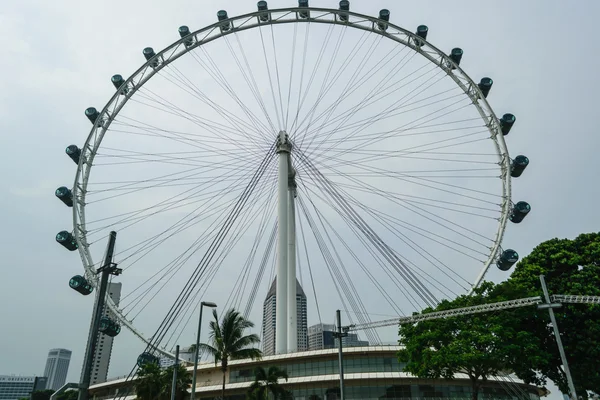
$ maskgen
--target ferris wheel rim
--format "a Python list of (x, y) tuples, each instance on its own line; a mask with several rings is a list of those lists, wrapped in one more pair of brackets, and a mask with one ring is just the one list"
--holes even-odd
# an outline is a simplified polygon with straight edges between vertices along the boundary
[[(73, 198), (73, 235), (78, 244), (78, 249), (85, 271), (85, 276), (94, 288), (98, 286), (98, 279), (95, 273), (95, 266), (86, 236), (85, 202), (87, 189), (93, 161), (105, 135), (114, 119), (129, 100), (144, 84), (165, 67), (191, 51), (213, 41), (234, 33), (270, 25), (300, 23), (317, 23), (346, 26), (380, 35), (412, 49), (443, 70), (471, 100), (490, 133), (495, 146), (501, 171), (502, 189), (501, 215), (489, 256), (472, 286), (469, 293), (480, 285), (489, 269), (494, 263), (501, 248), (502, 241), (511, 210), (511, 194), (510, 159), (508, 149), (502, 133), (499, 119), (476, 83), (442, 51), (417, 35), (388, 21), (351, 11), (314, 7), (290, 7), (253, 12), (225, 19), (192, 32), (169, 45), (149, 59), (125, 81), (109, 100), (100, 112), (83, 146), (72, 190)], [(145, 337), (121, 311), (111, 298), (106, 298), (106, 305), (116, 318), (136, 336), (162, 354), (171, 357), (175, 355), (164, 349), (151, 345), (151, 339)], [(300, 12), (317, 13), (323, 14), (306, 18), (300, 17)], [(385, 22), (387, 30), (378, 29), (377, 22)], [(225, 31), (221, 29), (224, 23), (230, 23), (230, 28)], [(266, 13), (270, 16), (265, 22), (259, 18)], [(341, 13), (348, 16), (345, 22), (339, 18)], [(389, 29), (398, 31), (397, 36), (389, 33)], [(197, 40), (200, 34), (207, 34), (202, 40)], [(185, 45), (190, 38), (194, 41), (191, 45)], [(124, 86), (130, 89), (125, 93), (121, 90)], [(358, 19), (352, 22), (350, 17)]]

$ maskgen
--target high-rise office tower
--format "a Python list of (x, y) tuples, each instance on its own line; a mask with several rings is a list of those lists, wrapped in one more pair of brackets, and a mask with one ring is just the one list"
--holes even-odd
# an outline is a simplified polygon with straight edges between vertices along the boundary
[(46, 389), (57, 390), (65, 384), (72, 352), (70, 350), (57, 348), (49, 351), (44, 373), (44, 375), (47, 379)]
[[(100, 333), (98, 339), (92, 366), (91, 380), (91, 384), (95, 384), (104, 382), (107, 380), (110, 361), (111, 357), (114, 338)], [(122, 283), (109, 283), (107, 290), (108, 296), (118, 305), (120, 300)], [(103, 315), (114, 319), (114, 317), (106, 309)]]
[[(263, 337), (262, 343), (263, 347), (263, 355), (271, 355), (275, 354), (276, 312), (276, 284), (277, 278), (274, 279), (263, 305), (263, 321), (262, 325)], [(298, 351), (304, 351), (308, 350), (307, 326), (307, 298), (299, 282), (296, 280), (296, 294), (297, 316), (297, 331)]]
[[(338, 340), (334, 336), (336, 329), (335, 325), (325, 324), (320, 323), (309, 327), (308, 330), (308, 350), (317, 350), (338, 347)], [(358, 335), (350, 332), (347, 336), (342, 338), (342, 347), (353, 347), (368, 346), (369, 342), (367, 341), (359, 340)]]

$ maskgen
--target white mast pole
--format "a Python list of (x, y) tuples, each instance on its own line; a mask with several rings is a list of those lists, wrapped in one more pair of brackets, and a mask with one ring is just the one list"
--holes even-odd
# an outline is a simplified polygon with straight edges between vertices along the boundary
[(288, 282), (288, 196), (288, 161), (291, 148), (286, 131), (280, 131), (277, 143), (277, 151), (279, 155), (278, 186), (278, 256), (277, 271), (276, 294), (276, 325), (275, 350), (276, 354), (282, 354), (287, 352), (288, 326), (288, 306), (287, 302), (288, 298), (287, 288)]
[(294, 352), (298, 351), (297, 321), (296, 276), (296, 243), (295, 220), (295, 199), (296, 195), (295, 172), (291, 164), (291, 158), (288, 166), (289, 172), (288, 195), (289, 200), (288, 219), (288, 278), (287, 283), (288, 297), (287, 301), (288, 313), (288, 334), (287, 339), (289, 352)]

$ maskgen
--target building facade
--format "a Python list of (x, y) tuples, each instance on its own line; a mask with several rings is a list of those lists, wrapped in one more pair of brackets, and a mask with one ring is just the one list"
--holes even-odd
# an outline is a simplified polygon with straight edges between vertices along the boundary
[(29, 397), (32, 392), (46, 389), (46, 383), (47, 379), (44, 377), (24, 376), (0, 375), (0, 400), (17, 400), (24, 397)]
[[(398, 346), (370, 346), (344, 349), (345, 400), (373, 400), (388, 399), (403, 400), (416, 399), (443, 400), (447, 399), (460, 400), (471, 400), (471, 384), (467, 375), (457, 374), (453, 380), (433, 379), (420, 379), (402, 371), (404, 364), (399, 362), (396, 353), (402, 348)], [(336, 349), (322, 350), (283, 354), (264, 357), (260, 360), (231, 360), (226, 375), (225, 400), (246, 400), (247, 391), (254, 380), (254, 372), (257, 367), (267, 368), (272, 365), (286, 370), (289, 376), (288, 380), (279, 382), (283, 388), (291, 392), (295, 400), (340, 400), (338, 354)], [(220, 399), (221, 392), (222, 372), (219, 365), (211, 361), (198, 366), (196, 393), (194, 397), (198, 400), (213, 400)], [(112, 399), (117, 392), (123, 400), (135, 400), (134, 382), (123, 379), (112, 381), (90, 387), (90, 395), (98, 400)], [(509, 387), (503, 379), (491, 377), (481, 384), (480, 400), (515, 400), (515, 386)], [(540, 396), (547, 395), (547, 391), (524, 383), (514, 378), (521, 399), (538, 400)], [(193, 367), (187, 369), (192, 371)]]
[(47, 379), (46, 389), (57, 390), (65, 384), (68, 372), (72, 352), (70, 350), (57, 348), (49, 351), (44, 373), (44, 375)]
[(308, 350), (318, 350), (332, 348), (335, 346), (335, 340), (333, 334), (335, 330), (335, 326), (331, 324), (324, 324), (320, 323), (320, 324), (313, 325), (308, 328)]
[[(92, 367), (91, 384), (101, 383), (107, 380), (114, 338), (100, 333), (99, 334)], [(122, 283), (109, 283), (107, 290), (108, 295), (117, 306), (120, 302)], [(105, 310), (104, 315), (110, 318), (115, 318), (111, 315), (110, 315), (108, 310)]]
[[(262, 350), (264, 355), (275, 355), (276, 311), (276, 282), (277, 278), (275, 278), (263, 304), (262, 341)], [(297, 317), (297, 331), (298, 351), (304, 351), (308, 350), (307, 324), (307, 298), (299, 282), (296, 280), (296, 295)]]

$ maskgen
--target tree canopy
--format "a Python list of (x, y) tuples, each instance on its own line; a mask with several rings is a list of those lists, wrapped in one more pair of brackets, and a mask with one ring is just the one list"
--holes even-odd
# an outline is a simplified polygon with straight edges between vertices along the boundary
[[(518, 263), (510, 278), (504, 285), (511, 286), (516, 295), (523, 297), (542, 295), (539, 275), (545, 275), (546, 283), (550, 294), (590, 295), (600, 296), (600, 233), (580, 234), (575, 240), (563, 239), (553, 239), (542, 243)], [(555, 310), (556, 319), (574, 383), (579, 396), (586, 396), (586, 391), (600, 392), (600, 370), (598, 362), (600, 358), (600, 305), (578, 304), (564, 303), (560, 309)], [(530, 361), (531, 368), (553, 381), (563, 393), (568, 393), (568, 388), (561, 361), (547, 311), (541, 310), (536, 313), (523, 314), (521, 321), (521, 328), (533, 331), (541, 344), (548, 352), (550, 356)]]
[[(137, 375), (138, 379), (136, 380), (135, 387), (137, 397), (141, 400), (166, 400), (170, 399), (174, 366), (163, 369), (156, 363), (146, 363), (138, 370)], [(176, 400), (183, 400), (187, 398), (188, 394), (187, 390), (191, 384), (191, 375), (183, 365), (178, 365), (176, 388)]]
[[(472, 398), (476, 399), (482, 383), (490, 377), (511, 369), (515, 361), (521, 359), (524, 353), (532, 357), (542, 356), (537, 341), (532, 333), (520, 330), (518, 319), (514, 318), (515, 310), (490, 313), (468, 315), (401, 325), (399, 330), (400, 344), (406, 347), (398, 353), (399, 360), (406, 363), (404, 370), (422, 378), (438, 378), (453, 379), (458, 374), (465, 374), (471, 382)], [(471, 306), (504, 300), (505, 293), (492, 283), (486, 281), (471, 296), (463, 295), (452, 301), (444, 300), (435, 309), (427, 308), (424, 313)], [(535, 383), (541, 383), (534, 374), (528, 378)]]
[(260, 366), (255, 369), (255, 380), (248, 390), (248, 398), (256, 400), (267, 400), (270, 393), (274, 399), (284, 399), (289, 397), (288, 392), (280, 385), (279, 380), (281, 379), (288, 380), (288, 375), (286, 371), (281, 369), (276, 366), (271, 366), (266, 370)]
[[(474, 396), (482, 380), (503, 371), (511, 371), (526, 382), (541, 385), (548, 379), (552, 380), (562, 392), (567, 393), (568, 388), (560, 357), (547, 310), (539, 310), (533, 307), (525, 307), (512, 310), (426, 321), (415, 324), (402, 325), (399, 330), (400, 342), (406, 348), (398, 353), (400, 360), (407, 363), (405, 370), (420, 377), (433, 378), (451, 378), (457, 373), (465, 373), (471, 379)], [(498, 285), (486, 282), (471, 296), (461, 296), (452, 301), (443, 301), (434, 309), (425, 309), (424, 313), (474, 305), (543, 295), (539, 275), (545, 275), (550, 294), (579, 295), (591, 295), (600, 296), (600, 233), (581, 234), (575, 240), (553, 239), (542, 243), (518, 263), (511, 277), (506, 281)], [(566, 304), (554, 311), (578, 396), (587, 397), (587, 391), (600, 392), (600, 369), (597, 364), (600, 359), (600, 305)]]

